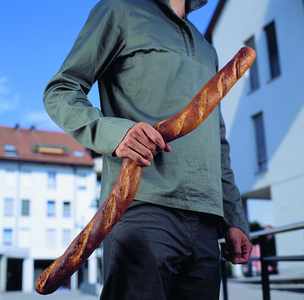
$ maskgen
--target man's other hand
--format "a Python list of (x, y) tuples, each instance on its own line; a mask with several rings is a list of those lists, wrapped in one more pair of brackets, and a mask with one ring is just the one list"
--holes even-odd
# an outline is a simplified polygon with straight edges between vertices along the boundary
[(230, 227), (227, 231), (225, 235), (225, 238), (227, 246), (223, 254), (224, 258), (234, 264), (246, 264), (249, 260), (252, 249), (252, 245), (248, 237), (240, 229), (235, 227)]

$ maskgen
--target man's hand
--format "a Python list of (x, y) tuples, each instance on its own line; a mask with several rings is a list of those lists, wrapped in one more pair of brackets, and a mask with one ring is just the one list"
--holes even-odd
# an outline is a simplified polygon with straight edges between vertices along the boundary
[(230, 227), (227, 231), (225, 235), (225, 238), (227, 246), (223, 255), (226, 260), (230, 261), (234, 264), (245, 264), (248, 262), (252, 249), (252, 245), (249, 239), (240, 229), (235, 227)]
[(150, 125), (146, 123), (140, 122), (132, 127), (128, 132), (122, 141), (117, 148), (115, 152), (117, 157), (122, 158), (129, 158), (136, 162), (139, 166), (145, 167), (150, 166), (150, 162), (157, 153), (162, 151), (171, 152), (171, 147), (165, 143), (160, 133), (156, 130)]

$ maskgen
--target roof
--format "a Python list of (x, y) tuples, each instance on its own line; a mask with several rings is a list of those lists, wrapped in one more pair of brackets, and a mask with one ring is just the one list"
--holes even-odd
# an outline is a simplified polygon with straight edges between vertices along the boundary
[(85, 148), (65, 133), (59, 132), (38, 130), (34, 127), (27, 129), (22, 129), (17, 125), (14, 127), (8, 127), (0, 126), (0, 160), (15, 161), (23, 161), (41, 163), (61, 164), (87, 166), (93, 167), (94, 165), (93, 159)]
[(214, 27), (215, 27), (218, 20), (223, 9), (225, 5), (227, 0), (220, 0), (214, 13), (209, 24), (207, 29), (206, 30), (205, 35), (204, 35), (207, 41), (211, 44), (212, 44), (212, 36)]

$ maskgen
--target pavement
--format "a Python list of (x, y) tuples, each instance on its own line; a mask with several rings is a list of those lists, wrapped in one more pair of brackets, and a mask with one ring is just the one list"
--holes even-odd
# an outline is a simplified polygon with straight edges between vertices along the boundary
[[(262, 284), (253, 283), (245, 283), (229, 280), (228, 281), (227, 290), (228, 296), (228, 300), (263, 300)], [(274, 289), (270, 285), (270, 300), (304, 300), (304, 293), (298, 292), (292, 292), (282, 289), (283, 286), (278, 286), (279, 289)], [(224, 300), (223, 295), (221, 289), (220, 300)]]
[[(10, 292), (0, 293), (0, 300), (56, 300), (60, 299), (67, 300), (99, 300), (99, 296), (95, 295), (85, 294), (79, 291), (60, 290), (60, 289), (52, 294), (45, 296), (40, 295), (35, 292), (31, 293), (14, 292)], [(261, 284), (244, 283), (228, 280), (228, 300), (263, 300), (262, 289)], [(278, 290), (272, 289), (270, 293), (270, 300), (304, 300), (304, 293), (296, 292), (291, 292), (283, 290), (282, 289)], [(223, 300), (223, 296), (221, 292), (220, 300)]]
[(99, 296), (97, 295), (92, 295), (83, 293), (79, 291), (61, 290), (60, 289), (58, 290), (52, 294), (46, 295), (41, 295), (35, 292), (30, 293), (16, 292), (10, 292), (0, 293), (0, 300), (99, 300)]

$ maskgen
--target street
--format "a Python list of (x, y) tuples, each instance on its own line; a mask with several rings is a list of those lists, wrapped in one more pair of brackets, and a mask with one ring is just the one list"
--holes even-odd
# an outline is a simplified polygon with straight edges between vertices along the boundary
[[(13, 292), (0, 293), (0, 300), (44, 300), (42, 299), (51, 300), (56, 300), (60, 299), (69, 300), (98, 300), (100, 296), (96, 295), (91, 295), (82, 293), (79, 291), (72, 292), (68, 290), (58, 290), (52, 294), (45, 296), (40, 295), (35, 292), (31, 293)], [(263, 300), (261, 284), (253, 284), (243, 283), (228, 281), (228, 300)], [(270, 295), (271, 300), (304, 300), (304, 293), (300, 293), (284, 291), (280, 290), (272, 290)], [(221, 293), (220, 300), (223, 300), (223, 297)]]

